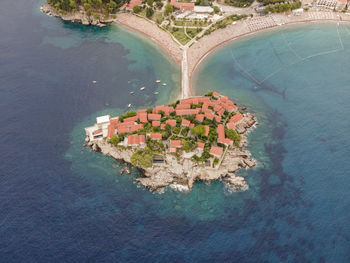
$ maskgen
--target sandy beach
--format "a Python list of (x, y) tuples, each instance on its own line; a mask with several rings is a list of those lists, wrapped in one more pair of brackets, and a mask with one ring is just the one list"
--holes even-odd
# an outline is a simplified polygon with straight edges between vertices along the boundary
[(171, 35), (167, 32), (159, 28), (156, 24), (144, 19), (128, 13), (118, 13), (117, 17), (114, 21), (118, 24), (140, 33), (147, 37), (158, 44), (166, 53), (170, 55), (175, 62), (179, 65), (181, 65), (182, 55), (182, 51), (180, 47), (173, 39)]

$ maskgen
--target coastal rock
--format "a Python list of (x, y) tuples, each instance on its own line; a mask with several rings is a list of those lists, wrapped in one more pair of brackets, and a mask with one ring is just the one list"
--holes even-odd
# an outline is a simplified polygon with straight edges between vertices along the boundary
[(104, 27), (113, 22), (113, 19), (109, 18), (103, 18), (103, 15), (100, 15), (100, 18), (97, 19), (92, 16), (88, 16), (82, 7), (79, 11), (73, 13), (69, 13), (63, 14), (59, 12), (54, 8), (48, 4), (45, 4), (40, 8), (42, 12), (46, 13), (51, 16), (58, 17), (65, 21), (69, 21), (77, 23), (80, 23), (84, 25), (92, 25), (100, 27)]
[(100, 151), (100, 148), (97, 144), (97, 143), (93, 144), (92, 147), (93, 151), (98, 152)]
[(248, 189), (248, 185), (244, 179), (243, 177), (232, 175), (229, 176), (224, 178), (224, 181), (230, 185), (230, 189), (234, 191), (244, 191)]

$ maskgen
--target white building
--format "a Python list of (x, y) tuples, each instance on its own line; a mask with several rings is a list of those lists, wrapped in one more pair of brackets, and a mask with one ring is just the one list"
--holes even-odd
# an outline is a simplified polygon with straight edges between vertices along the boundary
[(210, 14), (214, 12), (214, 9), (212, 7), (208, 6), (195, 6), (194, 8), (194, 12), (197, 13), (206, 14)]

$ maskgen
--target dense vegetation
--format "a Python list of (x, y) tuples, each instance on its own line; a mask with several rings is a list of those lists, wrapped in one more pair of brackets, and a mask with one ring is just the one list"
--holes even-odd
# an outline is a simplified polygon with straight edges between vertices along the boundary
[(278, 13), (285, 12), (291, 10), (297, 9), (301, 7), (301, 2), (299, 1), (295, 1), (297, 2), (288, 3), (284, 3), (270, 4), (265, 8), (265, 12), (267, 13), (269, 12), (274, 13)]
[(87, 11), (89, 15), (93, 15), (96, 13), (95, 12), (104, 14), (105, 15), (111, 14), (116, 12), (118, 8), (119, 8), (128, 0), (47, 0), (47, 3), (51, 5), (57, 10), (62, 13), (73, 12), (77, 11), (81, 5)]
[(225, 0), (225, 2), (226, 4), (231, 5), (237, 7), (248, 7), (255, 1), (253, 0)]

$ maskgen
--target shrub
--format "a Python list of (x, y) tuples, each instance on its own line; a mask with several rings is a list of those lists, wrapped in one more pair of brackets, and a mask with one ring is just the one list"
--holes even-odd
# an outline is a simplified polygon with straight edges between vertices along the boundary
[(133, 8), (133, 12), (136, 13), (137, 13), (141, 12), (142, 8), (139, 6), (134, 6)]

